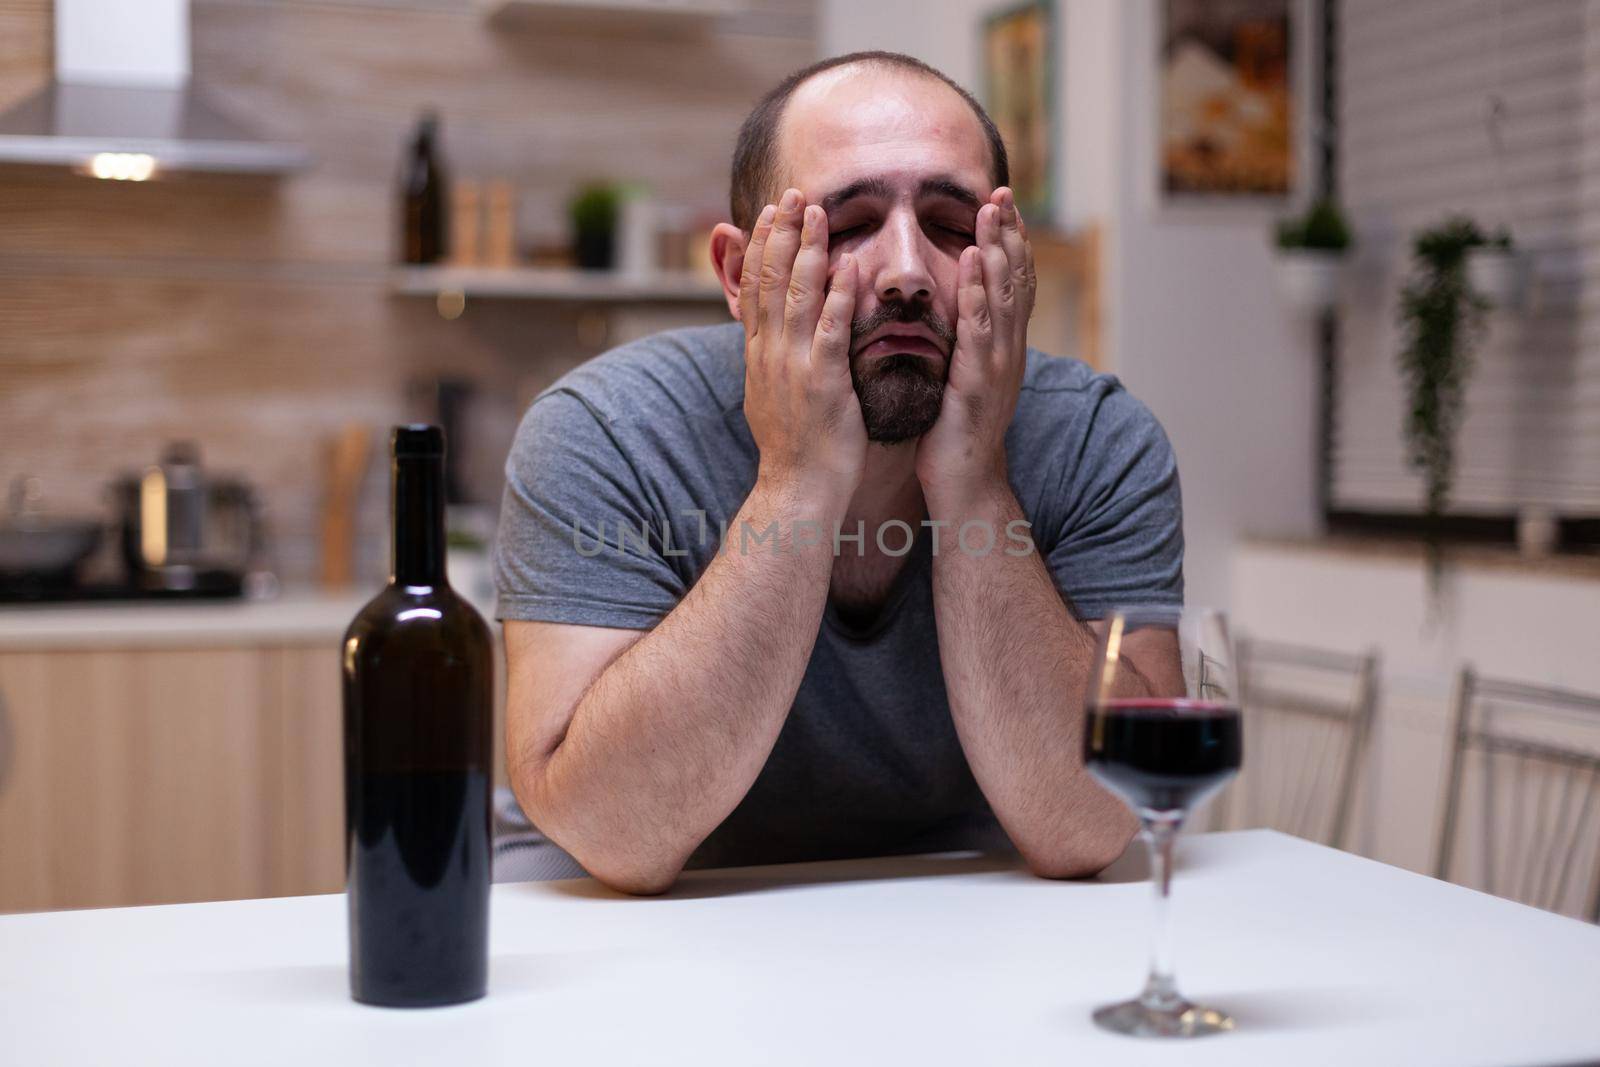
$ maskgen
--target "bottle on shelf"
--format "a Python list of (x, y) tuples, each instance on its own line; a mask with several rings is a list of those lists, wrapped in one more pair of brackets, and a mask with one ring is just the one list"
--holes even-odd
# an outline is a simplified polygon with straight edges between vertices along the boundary
[(393, 562), (390, 584), (360, 611), (346, 632), (342, 652), (346, 789), (346, 841), (351, 993), (360, 1002), (397, 1007), (421, 1007), (463, 1002), (485, 995), (491, 854), (492, 668), (490, 635), (483, 618), (449, 584), (446, 574), (444, 435), (438, 426), (399, 426), (392, 436)]
[(449, 219), (450, 203), (447, 174), (442, 159), (438, 116), (429, 110), (419, 120), (402, 168), (401, 183), (402, 219), (403, 223), (401, 257), (406, 264), (429, 264), (443, 261), (449, 253)]

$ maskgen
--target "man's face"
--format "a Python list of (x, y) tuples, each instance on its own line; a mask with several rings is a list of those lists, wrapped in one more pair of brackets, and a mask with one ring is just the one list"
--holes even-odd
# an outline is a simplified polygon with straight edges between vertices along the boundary
[(974, 242), (975, 215), (992, 193), (989, 146), (973, 111), (953, 90), (933, 79), (905, 72), (845, 67), (819, 75), (802, 85), (789, 101), (779, 133), (781, 185), (799, 188), (808, 204), (820, 204), (828, 215), (830, 265), (849, 252), (859, 265), (850, 366), (870, 440), (900, 442), (926, 433), (937, 417), (955, 337), (958, 260), (963, 249)]

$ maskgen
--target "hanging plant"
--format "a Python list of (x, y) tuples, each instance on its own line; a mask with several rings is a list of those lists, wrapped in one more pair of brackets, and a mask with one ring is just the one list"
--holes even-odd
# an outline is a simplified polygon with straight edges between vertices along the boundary
[(1490, 241), (1471, 219), (1458, 215), (1415, 236), (1413, 273), (1401, 292), (1400, 317), (1404, 340), (1398, 362), (1409, 391), (1410, 404), (1404, 427), (1410, 465), (1424, 475), (1431, 590), (1437, 595), (1442, 559), (1436, 526), (1449, 503), (1455, 470), (1455, 446), (1466, 383), (1470, 373), (1472, 350), (1481, 335), (1487, 302), (1470, 288), (1465, 263), (1469, 251), (1490, 245)]

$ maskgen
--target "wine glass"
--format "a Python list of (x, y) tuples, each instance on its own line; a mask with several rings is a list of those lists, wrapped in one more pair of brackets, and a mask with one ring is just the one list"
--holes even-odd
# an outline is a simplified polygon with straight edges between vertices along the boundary
[(1233, 1029), (1233, 1020), (1223, 1012), (1192, 1003), (1178, 992), (1174, 975), (1169, 910), (1174, 840), (1187, 814), (1236, 775), (1241, 763), (1241, 724), (1233, 649), (1224, 615), (1211, 609), (1131, 608), (1110, 614), (1099, 642), (1087, 693), (1084, 758), (1089, 774), (1129, 806), (1139, 818), (1150, 855), (1156, 903), (1152, 957), (1146, 986), (1137, 998), (1097, 1009), (1092, 1017), (1099, 1026), (1123, 1034), (1158, 1037), (1193, 1037)]

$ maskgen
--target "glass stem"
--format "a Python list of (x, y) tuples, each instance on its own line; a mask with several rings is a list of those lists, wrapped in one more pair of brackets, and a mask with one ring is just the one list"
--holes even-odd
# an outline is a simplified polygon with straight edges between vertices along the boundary
[(1159, 1011), (1169, 1011), (1182, 1004), (1182, 998), (1176, 989), (1170, 910), (1170, 890), (1175, 839), (1182, 822), (1182, 814), (1164, 814), (1143, 818), (1143, 835), (1148, 845), (1154, 892), (1153, 937), (1150, 970), (1140, 1001), (1147, 1008)]

